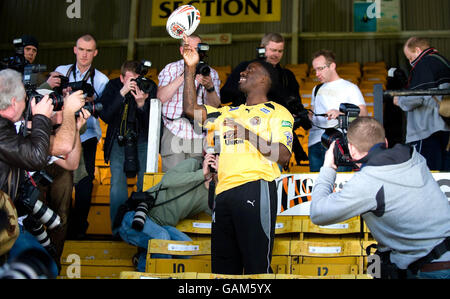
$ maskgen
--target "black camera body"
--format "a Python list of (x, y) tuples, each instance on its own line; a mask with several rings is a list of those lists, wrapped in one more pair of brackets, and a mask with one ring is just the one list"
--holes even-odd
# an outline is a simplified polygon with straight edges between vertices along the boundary
[(17, 205), (22, 214), (30, 214), (37, 220), (51, 230), (57, 228), (61, 224), (61, 220), (58, 214), (57, 214), (41, 201), (39, 199), (40, 192), (37, 186), (39, 184), (43, 186), (47, 186), (51, 184), (53, 180), (45, 171), (41, 170), (41, 171), (35, 173), (31, 178), (26, 180), (21, 186), (21, 196), (19, 201)]
[[(54, 107), (54, 111), (60, 111), (64, 103), (64, 99), (62, 95), (63, 94), (63, 90), (69, 87), (71, 88), (72, 92), (77, 92), (75, 91), (81, 90), (86, 97), (93, 97), (95, 94), (95, 90), (92, 85), (85, 81), (69, 82), (69, 78), (60, 74), (59, 77), (61, 81), (60, 87), (55, 88), (55, 92), (49, 94), (49, 95), (53, 102)], [(93, 117), (98, 118), (100, 113), (103, 109), (103, 105), (101, 103), (87, 102), (83, 108), (89, 111)], [(76, 118), (80, 116), (81, 110), (75, 113)], [(38, 100), (35, 101), (38, 102)]]
[[(337, 128), (331, 128), (326, 129), (324, 134), (322, 135), (321, 140), (323, 146), (328, 149), (333, 142), (335, 142), (334, 155), (334, 161), (336, 166), (347, 166), (354, 167), (355, 165), (348, 149), (347, 130), (350, 123), (359, 116), (360, 111), (359, 107), (353, 104), (346, 103), (342, 103), (340, 106), (339, 111), (345, 114), (339, 116)], [(337, 130), (338, 127), (341, 131)]]
[(25, 59), (24, 54), (24, 44), (22, 38), (17, 38), (13, 40), (13, 44), (15, 48), (15, 55), (13, 56), (4, 58), (0, 63), (0, 70), (9, 68), (18, 71), (24, 75), (24, 83), (26, 86), (26, 81), (32, 81), (32, 74), (34, 74), (46, 71), (47, 68), (46, 65), (35, 65), (31, 64)]
[(211, 71), (209, 65), (204, 60), (208, 57), (207, 53), (209, 50), (209, 45), (205, 43), (199, 43), (197, 49), (198, 55), (199, 53), (200, 60), (196, 67), (196, 74), (199, 74), (205, 76), (209, 76)]
[(85, 81), (69, 82), (69, 78), (65, 76), (61, 75), (57, 76), (60, 78), (61, 82), (60, 86), (57, 88), (55, 88), (55, 91), (60, 94), (62, 94), (62, 91), (67, 88), (70, 87), (73, 93), (74, 92), (80, 90), (82, 90), (86, 97), (93, 97), (95, 94), (95, 90), (93, 86), (89, 83)]
[(137, 74), (139, 74), (139, 77), (135, 79), (132, 79), (132, 81), (135, 81), (140, 90), (142, 90), (144, 93), (149, 94), (153, 91), (154, 86), (153, 82), (149, 79), (145, 77), (147, 74), (152, 64), (151, 62), (147, 60), (143, 60), (136, 71)]
[(138, 231), (142, 231), (145, 223), (146, 217), (149, 211), (154, 207), (156, 199), (147, 192), (133, 192), (130, 197), (128, 201), (129, 207), (136, 212), (135, 213), (132, 223), (132, 228)]
[[(53, 111), (61, 111), (64, 104), (64, 97), (59, 93), (57, 92), (53, 92), (49, 94), (48, 95), (51, 100), (54, 107), (53, 106)], [(35, 97), (35, 102), (38, 103), (42, 100), (44, 96), (33, 89), (28, 92), (27, 93), (29, 100), (30, 100)]]
[(124, 147), (124, 171), (128, 179), (129, 178), (135, 178), (140, 169), (138, 154), (137, 145), (138, 137), (136, 131), (130, 130), (123, 136), (118, 136), (118, 140), (119, 146)]
[[(83, 109), (85, 109), (90, 112), (91, 116), (98, 118), (99, 117), (99, 113), (103, 110), (103, 106), (102, 103), (97, 103), (91, 102), (93, 103), (86, 103), (83, 107)], [(81, 109), (79, 112), (78, 110), (75, 114), (76, 117), (79, 117), (81, 113)]]
[(345, 103), (341, 103), (340, 106), (339, 111), (343, 113), (344, 113), (344, 115), (340, 115), (338, 119), (339, 122), (338, 127), (342, 129), (343, 130), (347, 130), (350, 123), (358, 117), (360, 112), (360, 108), (357, 106), (353, 104)]

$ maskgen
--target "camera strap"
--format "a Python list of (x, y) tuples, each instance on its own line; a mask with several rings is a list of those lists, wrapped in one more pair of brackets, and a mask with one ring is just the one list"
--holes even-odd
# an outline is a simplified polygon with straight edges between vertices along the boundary
[[(196, 185), (190, 189), (178, 195), (173, 198), (158, 204), (155, 204), (154, 207), (158, 207), (169, 203), (174, 201), (187, 194), (196, 189), (206, 182), (206, 180), (205, 180), (200, 183)], [(159, 192), (162, 190), (166, 190), (169, 188), (163, 188), (165, 189), (160, 188), (157, 190), (152, 192), (152, 193), (156, 193), (156, 197), (155, 195), (156, 200), (157, 200)]]
[[(95, 68), (91, 65), (89, 69), (85, 74), (82, 80), (83, 81), (87, 81), (90, 79), (92, 87), (93, 87), (94, 91), (98, 98), (99, 96), (96, 90), (95, 91), (94, 80), (95, 72)], [(68, 77), (69, 79), (71, 72), (76, 83), (77, 82), (76, 71), (76, 63), (74, 63), (69, 69), (67, 73), (66, 72), (66, 77)]]

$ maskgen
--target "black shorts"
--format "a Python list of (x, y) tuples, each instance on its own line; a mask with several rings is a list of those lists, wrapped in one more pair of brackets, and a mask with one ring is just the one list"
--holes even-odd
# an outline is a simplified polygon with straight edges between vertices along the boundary
[(212, 257), (212, 273), (236, 275), (272, 273), (271, 262), (277, 211), (277, 195), (275, 182), (260, 180), (245, 184), (223, 192), (216, 197), (213, 217), (211, 247)]

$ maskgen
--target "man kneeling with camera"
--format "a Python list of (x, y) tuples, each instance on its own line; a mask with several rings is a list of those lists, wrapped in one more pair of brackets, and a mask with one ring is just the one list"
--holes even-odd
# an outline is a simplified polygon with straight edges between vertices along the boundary
[(311, 221), (318, 225), (327, 225), (341, 222), (353, 217), (361, 215), (378, 244), (378, 253), (381, 258), (381, 278), (450, 278), (450, 259), (449, 244), (450, 228), (449, 224), (450, 214), (450, 206), (448, 200), (431, 174), (423, 157), (413, 148), (406, 145), (397, 144), (394, 148), (388, 149), (383, 126), (373, 118), (360, 117), (350, 123), (347, 136), (349, 152), (353, 160), (361, 169), (344, 185), (341, 191), (333, 193), (336, 176), (336, 159), (334, 153), (335, 142), (332, 143), (325, 156), (325, 160), (312, 191), (311, 214)]
[[(208, 203), (209, 199), (209, 188), (211, 181), (217, 179), (217, 157), (212, 154), (207, 154), (202, 164), (195, 158), (189, 158), (179, 163), (165, 174), (160, 182), (145, 192), (139, 192), (133, 193), (128, 201), (119, 208), (114, 224), (114, 228), (119, 231), (121, 238), (126, 242), (139, 247), (141, 251), (138, 255), (137, 270), (145, 273), (146, 255), (149, 239), (156, 239), (182, 241), (192, 241), (189, 237), (175, 227), (183, 219), (195, 216), (202, 212), (211, 213)], [(155, 254), (151, 258), (171, 258), (171, 255)]]

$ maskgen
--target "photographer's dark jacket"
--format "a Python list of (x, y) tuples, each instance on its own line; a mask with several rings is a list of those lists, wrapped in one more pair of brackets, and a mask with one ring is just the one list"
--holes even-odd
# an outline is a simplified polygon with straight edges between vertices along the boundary
[[(275, 86), (272, 87), (272, 91), (268, 95), (268, 99), (280, 104), (289, 109), (289, 108), (286, 102), (289, 97), (293, 97), (301, 102), (301, 98), (299, 92), (299, 85), (294, 75), (290, 70), (283, 68), (279, 64), (275, 67), (278, 73), (278, 82), (275, 82)], [(232, 102), (232, 106), (238, 106), (246, 103), (246, 97), (244, 93), (239, 90), (240, 73), (246, 70), (247, 66), (254, 61), (246, 61), (241, 63), (234, 69), (221, 89), (220, 94), (221, 102), (225, 104), (226, 103)]]
[[(50, 137), (52, 131), (52, 127), (50, 119), (42, 115), (34, 115), (32, 121), (33, 125), (30, 134), (25, 137), (18, 135), (14, 123), (7, 119), (0, 117), (0, 188), (10, 196), (13, 201), (16, 199), (17, 191), (23, 175), (23, 170), (36, 171), (43, 169), (47, 165), (49, 153)], [(10, 182), (8, 185), (8, 179)]]
[[(125, 98), (121, 96), (120, 91), (122, 89), (123, 85), (119, 77), (110, 81), (106, 86), (100, 99), (104, 109), (99, 113), (102, 120), (108, 125), (104, 146), (104, 154), (105, 162), (108, 162), (113, 143), (117, 140), (122, 119)], [(149, 113), (150, 111), (150, 99), (156, 98), (157, 86), (152, 80), (153, 85), (154, 85), (151, 92), (142, 108), (136, 108), (136, 131), (138, 135), (138, 142), (148, 142)]]
[[(312, 222), (318, 225), (328, 225), (341, 222), (356, 216), (361, 215), (378, 244), (378, 248), (382, 253), (391, 250), (390, 260), (401, 269), (405, 269), (412, 263), (425, 256), (437, 245), (450, 235), (450, 206), (447, 198), (430, 172), (425, 160), (415, 149), (405, 145), (397, 144), (393, 149), (385, 149), (375, 146), (369, 153), (369, 158), (365, 166), (345, 183), (340, 192), (334, 192), (336, 173), (334, 169), (327, 167), (322, 167), (313, 187), (310, 213)], [(439, 258), (436, 262), (450, 261), (450, 251)]]

